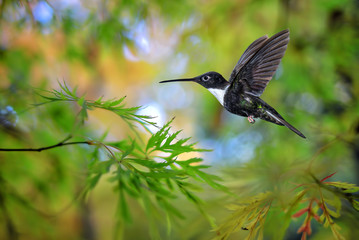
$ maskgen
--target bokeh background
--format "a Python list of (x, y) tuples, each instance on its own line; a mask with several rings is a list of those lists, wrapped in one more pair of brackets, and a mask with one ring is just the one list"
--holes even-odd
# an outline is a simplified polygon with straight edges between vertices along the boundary
[[(73, 110), (54, 106), (46, 110), (30, 105), (40, 101), (35, 93), (39, 89), (58, 89), (58, 82), (63, 82), (82, 93), (89, 99), (96, 99), (101, 96), (108, 99), (126, 96), (127, 106), (145, 106), (139, 113), (156, 117), (154, 121), (161, 126), (174, 117), (173, 127), (177, 130), (182, 129), (181, 137), (190, 137), (201, 148), (213, 149), (213, 151), (199, 154), (215, 173), (223, 176), (226, 184), (236, 189), (238, 194), (250, 194), (257, 189), (273, 189), (283, 181), (290, 181), (288, 169), (299, 174), (315, 158), (310, 170), (319, 178), (337, 172), (334, 179), (359, 184), (359, 146), (358, 140), (359, 124), (359, 14), (359, 0), (262, 0), (138, 1), (97, 0), (19, 1), (0, 0), (0, 113), (3, 130), (0, 136), (1, 145), (5, 147), (28, 146), (44, 146), (63, 139), (72, 127)], [(0, 153), (1, 174), (37, 206), (43, 206), (43, 214), (34, 214), (24, 209), (14, 220), (20, 231), (22, 239), (110, 239), (113, 235), (113, 214), (116, 204), (106, 180), (90, 196), (87, 204), (82, 205), (71, 200), (78, 189), (74, 182), (81, 181), (81, 160), (87, 157), (67, 150), (54, 150), (53, 153), (36, 154)], [(271, 105), (287, 120), (308, 137), (304, 141), (286, 128), (258, 120), (253, 126), (245, 119), (226, 112), (214, 97), (202, 87), (193, 83), (158, 84), (161, 80), (196, 76), (209, 71), (218, 71), (227, 79), (241, 55), (251, 42), (266, 34), (270, 36), (286, 28), (290, 28), (290, 44), (275, 76), (261, 97)], [(187, 218), (178, 222), (170, 235), (166, 235), (166, 224), (159, 225), (167, 239), (208, 239), (212, 237), (211, 227), (198, 211), (178, 200)], [(87, 125), (95, 138), (108, 130), (108, 140), (122, 139), (130, 134), (126, 125), (112, 114), (97, 110), (90, 113)], [(133, 208), (136, 221), (126, 228), (126, 239), (148, 239), (148, 225), (141, 211)], [(202, 197), (213, 203), (208, 209), (220, 223), (227, 212), (218, 201), (220, 197), (208, 190)], [(356, 234), (354, 226), (358, 221), (358, 215), (349, 214), (341, 219), (343, 231), (349, 239)], [(331, 239), (330, 229), (314, 228), (313, 239)], [(286, 239), (301, 239), (296, 231), (301, 222), (293, 223), (286, 235)], [(270, 236), (280, 222), (275, 222), (275, 215), (266, 233)], [(1, 227), (0, 236), (6, 238), (6, 227)], [(9, 208), (16, 208), (17, 204), (8, 199)], [(67, 161), (62, 161), (60, 154), (68, 154)], [(49, 180), (54, 173), (57, 180)], [(243, 171), (243, 165), (252, 171)], [(0, 222), (7, 222), (1, 216)]]

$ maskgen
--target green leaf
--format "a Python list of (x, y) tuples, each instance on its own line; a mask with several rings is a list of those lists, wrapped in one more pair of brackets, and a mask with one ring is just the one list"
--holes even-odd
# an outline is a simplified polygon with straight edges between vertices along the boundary
[(269, 192), (265, 193), (261, 193), (239, 204), (233, 204), (229, 206), (230, 210), (234, 212), (228, 217), (226, 221), (219, 226), (214, 229), (217, 233), (216, 239), (220, 239), (223, 240), (228, 239), (231, 234), (240, 230), (244, 227), (249, 229), (247, 239), (258, 239), (257, 235), (263, 227), (265, 217), (270, 207), (270, 203), (273, 198), (273, 193)]
[(158, 201), (160, 206), (164, 209), (167, 211), (165, 212), (169, 212), (182, 219), (184, 219), (185, 218), (183, 214), (175, 207), (167, 201), (166, 200), (165, 198), (157, 198)]
[(86, 103), (85, 96), (80, 97), (77, 101), (78, 105), (82, 107), (84, 106), (85, 103), (86, 105), (85, 101)]
[(324, 182), (323, 184), (335, 187), (341, 189), (339, 190), (345, 193), (352, 193), (357, 192), (359, 191), (359, 187), (354, 184), (342, 182)]
[(123, 151), (121, 156), (121, 160), (125, 159), (128, 155), (132, 153), (135, 147), (136, 142), (134, 141), (136, 140), (133, 140), (130, 146), (125, 148), (125, 151)]
[(170, 165), (174, 163), (177, 160), (167, 161), (169, 162), (165, 161), (160, 163), (152, 160), (153, 159), (146, 159), (130, 158), (126, 158), (126, 161), (131, 161), (146, 167), (152, 169), (161, 169)]
[(123, 190), (122, 184), (119, 181), (119, 199), (117, 211), (119, 216), (120, 215), (125, 222), (130, 223), (132, 222), (132, 219), (130, 214), (128, 205), (127, 204)]

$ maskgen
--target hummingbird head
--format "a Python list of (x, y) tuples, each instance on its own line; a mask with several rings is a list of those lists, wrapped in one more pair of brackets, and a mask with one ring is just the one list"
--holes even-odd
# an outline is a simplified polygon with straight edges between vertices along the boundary
[(221, 74), (211, 71), (213, 72), (208, 72), (201, 75), (193, 78), (181, 79), (177, 79), (161, 81), (160, 83), (172, 82), (181, 81), (190, 81), (195, 82), (199, 84), (208, 89), (225, 89), (228, 85), (229, 84), (224, 78)]

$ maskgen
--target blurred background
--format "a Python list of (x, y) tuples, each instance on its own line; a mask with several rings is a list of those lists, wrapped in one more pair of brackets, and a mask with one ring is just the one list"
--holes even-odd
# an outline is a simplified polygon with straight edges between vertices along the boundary
[[(29, 146), (45, 146), (63, 139), (73, 126), (73, 110), (56, 105), (46, 108), (33, 108), (32, 104), (40, 101), (34, 92), (39, 89), (58, 89), (58, 82), (63, 82), (72, 87), (78, 86), (78, 92), (86, 94), (86, 99), (96, 99), (101, 96), (108, 99), (126, 96), (127, 106), (143, 106), (141, 114), (154, 116), (159, 127), (175, 116), (173, 124), (175, 130), (183, 129), (180, 137), (188, 137), (200, 147), (214, 150), (200, 155), (216, 175), (223, 175), (226, 183), (243, 194), (249, 194), (256, 189), (274, 189), (277, 183), (289, 179), (279, 177), (290, 169), (299, 170), (306, 169), (310, 160), (315, 159), (311, 171), (319, 178), (337, 172), (334, 179), (359, 184), (359, 156), (359, 75), (359, 0), (244, 0), (156, 1), (98, 0), (16, 1), (0, 0), (0, 122), (2, 129), (0, 140), (2, 147)], [(16, 210), (16, 200), (9, 201), (10, 209), (23, 239), (109, 239), (113, 236), (112, 221), (115, 203), (110, 187), (104, 183), (96, 189), (89, 198), (89, 204), (79, 206), (70, 202), (78, 190), (76, 184), (83, 162), (75, 160), (88, 157), (76, 152), (60, 149), (42, 154), (0, 153), (2, 178), (10, 180), (17, 191), (24, 192), (26, 199), (43, 208), (41, 214), (34, 214), (28, 209)], [(253, 126), (246, 119), (228, 113), (209, 92), (199, 85), (187, 83), (158, 84), (160, 80), (193, 77), (209, 71), (217, 71), (227, 79), (241, 55), (251, 42), (267, 33), (269, 37), (286, 28), (290, 28), (290, 42), (282, 63), (261, 98), (271, 105), (289, 122), (306, 135), (307, 139), (303, 140), (286, 128), (258, 120)], [(191, 206), (183, 205), (183, 211), (188, 217), (178, 223), (179, 228), (167, 239), (208, 239), (214, 236), (208, 223)], [(97, 110), (91, 112), (87, 126), (95, 137), (109, 129), (108, 140), (117, 140), (130, 135), (124, 123), (111, 113)], [(137, 220), (126, 231), (127, 239), (147, 239), (147, 223), (142, 218), (143, 212), (134, 210)], [(313, 239), (331, 239), (330, 230), (314, 228)], [(220, 223), (227, 211), (218, 209), (217, 201), (210, 209)], [(296, 233), (299, 222), (287, 232), (287, 239), (301, 239)], [(355, 234), (349, 224), (343, 226), (348, 239)], [(344, 217), (340, 221), (353, 224), (359, 217), (350, 215), (349, 220)], [(6, 239), (5, 227), (0, 230), (0, 236)], [(69, 154), (67, 161), (61, 160), (60, 154)], [(207, 191), (203, 197), (216, 202)], [(243, 170), (243, 166), (253, 170), (249, 173)], [(276, 229), (269, 227), (268, 236)], [(33, 176), (31, 184), (25, 176)], [(0, 206), (4, 202), (0, 193)], [(7, 222), (1, 217), (0, 222)]]

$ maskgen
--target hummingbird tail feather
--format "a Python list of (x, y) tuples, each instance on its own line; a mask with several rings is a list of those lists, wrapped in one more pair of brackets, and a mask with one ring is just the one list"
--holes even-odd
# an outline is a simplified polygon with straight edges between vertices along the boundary
[(306, 138), (302, 133), (286, 121), (279, 115), (280, 116), (277, 116), (269, 111), (267, 110), (266, 109), (266, 113), (277, 122), (273, 122), (279, 125), (283, 125), (285, 126), (294, 132), (298, 135), (303, 138)]

